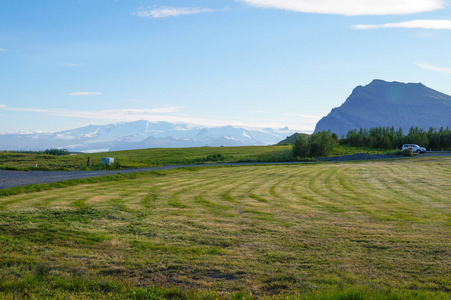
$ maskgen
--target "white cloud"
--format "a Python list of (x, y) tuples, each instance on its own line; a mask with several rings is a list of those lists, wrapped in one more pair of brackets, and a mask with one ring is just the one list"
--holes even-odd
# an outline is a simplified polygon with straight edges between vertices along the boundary
[(440, 67), (428, 64), (429, 63), (425, 63), (417, 62), (416, 65), (421, 68), (427, 70), (439, 72), (446, 73), (450, 73), (451, 75), (451, 68)]
[(98, 92), (76, 92), (68, 94), (71, 96), (83, 96), (98, 95), (102, 95), (102, 93)]
[(118, 119), (130, 117), (134, 118), (137, 116), (143, 117), (152, 114), (161, 114), (178, 112), (182, 107), (168, 107), (149, 109), (131, 109), (113, 110), (91, 111), (65, 110), (67, 109), (52, 109), (30, 108), (15, 108), (9, 107), (5, 105), (0, 105), (0, 109), (9, 111), (24, 112), (30, 112), (45, 113), (68, 117), (86, 118), (101, 119), (109, 119), (117, 117)]
[(354, 25), (353, 28), (358, 29), (368, 29), (391, 28), (409, 28), (424, 29), (447, 30), (451, 30), (451, 20), (414, 20), (412, 21), (403, 22), (397, 23), (390, 23), (375, 25)]
[[(154, 113), (172, 113), (180, 111), (181, 107), (164, 107), (166, 108), (161, 108), (147, 109), (135, 110), (139, 112)], [(129, 111), (134, 111), (130, 109)]]
[(60, 117), (89, 120), (90, 123), (97, 122), (126, 122), (140, 120), (148, 120), (152, 122), (156, 122), (161, 121), (175, 123), (184, 123), (208, 126), (224, 126), (229, 125), (243, 127), (248, 129), (275, 128), (280, 128), (288, 126), (292, 129), (307, 132), (312, 132), (314, 128), (314, 124), (303, 124), (297, 120), (291, 123), (285, 118), (279, 119), (263, 120), (259, 119), (253, 120), (238, 120), (231, 118), (206, 118), (183, 115), (176, 113), (183, 108), (178, 106), (149, 109), (134, 109), (112, 110), (88, 111), (57, 109), (25, 108), (15, 108), (4, 105), (0, 105), (0, 110), (19, 112), (42, 113)]
[(0, 48), (0, 52), (5, 51), (5, 49), (4, 48)]
[(335, 14), (351, 16), (362, 15), (393, 15), (410, 14), (437, 10), (444, 7), (444, 0), (235, 0), (237, 1), (244, 2), (253, 6), (265, 8), (273, 8), (308, 13), (331, 14)]
[(149, 18), (156, 18), (177, 17), (183, 15), (189, 15), (203, 13), (212, 12), (216, 12), (217, 10), (210, 9), (206, 8), (191, 8), (185, 7), (181, 8), (171, 7), (165, 7), (167, 6), (159, 8), (150, 10), (141, 10), (132, 14), (140, 17)]
[(53, 113), (62, 112), (65, 110), (60, 110), (56, 109), (52, 110), (47, 109), (31, 108), (17, 108), (9, 107), (5, 105), (0, 105), (0, 109), (8, 111), (23, 112), (28, 112), (47, 113)]
[(53, 117), (62, 117), (66, 119), (68, 118), (82, 120), (88, 120), (89, 123), (100, 122), (98, 123), (107, 122), (127, 122), (139, 120), (150, 120), (154, 122), (159, 121), (176, 122), (180, 122), (184, 121), (194, 123), (197, 119), (186, 117), (177, 117), (170, 114), (180, 111), (181, 107), (168, 107), (149, 109), (133, 109), (111, 110), (90, 111), (80, 110), (54, 109), (47, 109), (28, 107), (21, 108), (11, 107), (4, 105), (0, 105), (0, 111), (2, 110), (11, 112), (24, 113), (29, 113), (49, 115)]

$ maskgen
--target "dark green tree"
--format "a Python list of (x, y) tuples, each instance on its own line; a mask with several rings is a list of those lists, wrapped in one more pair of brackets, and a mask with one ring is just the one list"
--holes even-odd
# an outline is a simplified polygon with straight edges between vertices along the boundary
[(296, 139), (292, 149), (294, 158), (295, 157), (307, 157), (309, 153), (308, 141), (307, 137), (303, 134), (299, 134)]
[(324, 131), (320, 132), (317, 132), (311, 135), (309, 139), (309, 156), (312, 157), (324, 157), (330, 155), (333, 150), (336, 143), (335, 139), (332, 136), (331, 132), (329, 131)]

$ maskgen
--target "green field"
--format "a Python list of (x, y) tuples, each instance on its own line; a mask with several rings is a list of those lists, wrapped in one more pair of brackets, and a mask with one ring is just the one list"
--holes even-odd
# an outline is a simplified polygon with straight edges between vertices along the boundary
[(83, 154), (57, 156), (41, 154), (0, 151), (0, 169), (35, 170), (81, 170), (86, 169), (87, 161), (89, 156), (91, 169), (97, 169), (100, 165), (100, 159), (103, 157), (114, 157), (116, 162), (123, 168), (138, 168), (159, 166), (166, 165), (207, 163), (222, 161), (227, 162), (250, 161), (266, 161), (289, 160), (291, 153), (291, 146), (285, 145), (283, 146), (257, 146), (235, 147), (166, 148), (156, 148), (137, 150), (116, 151), (103, 153)]
[[(136, 150), (117, 151), (100, 153), (56, 156), (52, 155), (20, 152), (0, 151), (0, 169), (15, 170), (44, 170), (48, 171), (65, 170), (93, 170), (102, 169), (100, 163), (101, 157), (113, 157), (118, 164), (117, 168), (141, 168), (168, 165), (191, 164), (200, 164), (222, 162), (284, 162), (298, 160), (292, 156), (292, 145), (279, 145), (277, 146), (253, 146), (231, 147), (210, 147), (188, 148), (156, 148)], [(362, 152), (369, 153), (384, 153), (384, 151), (379, 149), (355, 147), (349, 146), (337, 145), (334, 150), (331, 156), (345, 155)], [(89, 156), (90, 166), (87, 168), (87, 162)]]
[(111, 181), (56, 188), (39, 192), (0, 197), (0, 297), (38, 298), (51, 297), (69, 298), (190, 299), (250, 299), (254, 298), (307, 299), (449, 299), (451, 288), (450, 226), (451, 222), (451, 157), (345, 163), (298, 165), (273, 165), (191, 168), (160, 172), (149, 172), (130, 179), (119, 177)]

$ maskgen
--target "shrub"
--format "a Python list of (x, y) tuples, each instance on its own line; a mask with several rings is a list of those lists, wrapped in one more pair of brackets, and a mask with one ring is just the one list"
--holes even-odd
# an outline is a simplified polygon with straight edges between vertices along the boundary
[(332, 152), (336, 143), (336, 142), (330, 131), (324, 131), (320, 132), (317, 132), (311, 135), (309, 141), (309, 156), (312, 157), (321, 157), (330, 155)]
[(68, 150), (66, 149), (47, 149), (43, 152), (46, 154), (58, 156), (64, 155), (68, 155), (70, 154)]
[(309, 150), (308, 143), (307, 139), (305, 135), (298, 135), (293, 145), (292, 151), (294, 157), (307, 157), (309, 154)]
[(402, 155), (405, 156), (412, 156), (412, 152), (407, 149), (405, 149), (401, 151)]

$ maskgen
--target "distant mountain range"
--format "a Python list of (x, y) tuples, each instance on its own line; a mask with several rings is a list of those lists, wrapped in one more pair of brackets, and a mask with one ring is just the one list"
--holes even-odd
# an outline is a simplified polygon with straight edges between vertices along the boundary
[[(266, 145), (293, 142), (284, 138), (291, 136), (296, 132), (287, 128), (275, 129), (267, 128), (259, 130), (249, 130), (232, 126), (216, 127), (207, 127), (189, 124), (179, 124), (164, 122), (142, 121), (127, 122), (104, 125), (92, 125), (71, 130), (48, 133), (32, 133), (0, 134), (0, 150), (43, 150), (53, 148), (64, 148), (74, 152), (91, 152), (153, 148), (197, 147), (206, 146), (235, 146)], [(315, 132), (329, 130), (336, 133), (340, 137), (352, 129), (393, 126), (397, 128), (403, 128), (406, 133), (414, 125), (425, 129), (451, 126), (451, 96), (439, 92), (429, 88), (420, 83), (387, 82), (382, 80), (374, 80), (369, 85), (356, 87), (346, 101), (340, 107), (332, 109), (330, 113), (316, 124)]]
[(364, 128), (393, 126), (396, 128), (402, 128), (406, 134), (413, 125), (427, 130), (431, 127), (437, 129), (441, 127), (451, 126), (451, 96), (439, 92), (429, 88), (420, 83), (411, 83), (389, 82), (381, 80), (374, 80), (369, 85), (356, 87), (343, 105), (333, 109), (327, 116), (322, 118), (316, 125), (315, 132), (327, 130), (334, 132), (340, 137), (345, 134), (350, 130)]
[(76, 129), (51, 133), (40, 133), (6, 134), (0, 135), (0, 150), (43, 150), (53, 148), (64, 148), (74, 152), (91, 152), (125, 150), (149, 148), (194, 147), (207, 146), (239, 146), (275, 144), (294, 132), (287, 128), (277, 129), (266, 128), (259, 130), (248, 130), (231, 126), (217, 127), (205, 127), (196, 125), (161, 122), (142, 121), (128, 122), (104, 125), (91, 125)]

